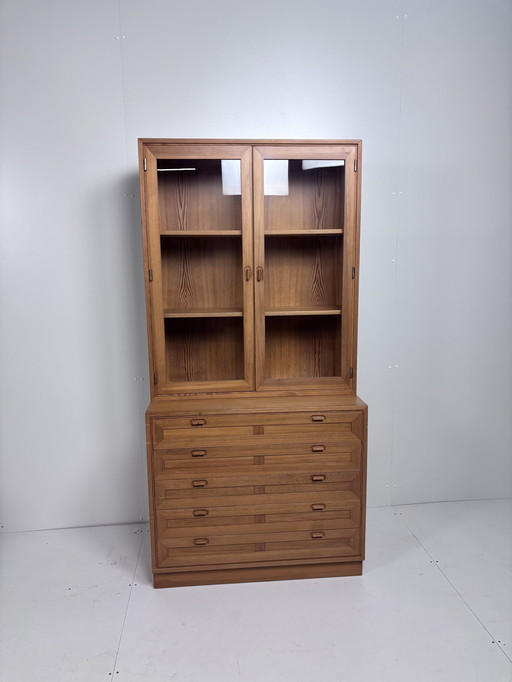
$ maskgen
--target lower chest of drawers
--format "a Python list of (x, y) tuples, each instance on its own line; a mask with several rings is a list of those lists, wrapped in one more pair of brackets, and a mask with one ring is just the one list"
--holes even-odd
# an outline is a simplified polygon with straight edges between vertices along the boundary
[[(153, 565), (155, 577), (170, 572), (196, 576), (179, 584), (202, 584), (197, 575), (211, 574), (208, 582), (228, 582), (222, 578), (229, 569), (235, 576), (230, 582), (255, 578), (243, 577), (251, 567), (261, 570), (296, 565), (303, 567), (348, 562), (359, 565), (363, 558), (364, 524), (364, 441), (353, 425), (360, 415), (346, 412), (333, 414), (227, 415), (215, 415), (215, 419), (194, 415), (177, 418), (155, 419), (150, 425), (152, 440), (149, 449), (153, 514)], [(279, 578), (287, 576), (278, 570)]]

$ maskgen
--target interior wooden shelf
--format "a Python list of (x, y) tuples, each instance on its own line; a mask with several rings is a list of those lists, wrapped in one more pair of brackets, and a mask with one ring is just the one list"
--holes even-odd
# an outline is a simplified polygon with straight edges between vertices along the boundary
[(328, 315), (330, 316), (341, 315), (341, 308), (336, 306), (309, 306), (307, 307), (288, 307), (270, 308), (265, 311), (265, 316), (311, 316)]
[(241, 309), (225, 308), (206, 308), (202, 309), (188, 309), (184, 310), (172, 309), (164, 309), (164, 318), (209, 318), (232, 317), (243, 317), (243, 312)]
[(161, 231), (160, 236), (179, 237), (222, 237), (241, 236), (242, 232), (241, 230), (173, 230), (169, 231)]
[(309, 230), (299, 229), (265, 230), (265, 236), (288, 236), (292, 235), (307, 236), (315, 236), (338, 235), (343, 234), (343, 230), (341, 228), (337, 229), (315, 229)]

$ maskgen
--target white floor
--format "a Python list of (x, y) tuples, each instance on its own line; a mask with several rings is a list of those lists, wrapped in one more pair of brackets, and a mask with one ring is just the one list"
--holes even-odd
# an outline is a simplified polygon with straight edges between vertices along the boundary
[(104, 681), (253, 682), (507, 682), (512, 681), (512, 499), (403, 506), (368, 510), (367, 555), (363, 577), (154, 590), (151, 585), (147, 526), (121, 526), (4, 534), (0, 536), (2, 556), (0, 578), (0, 682), (98, 682)]

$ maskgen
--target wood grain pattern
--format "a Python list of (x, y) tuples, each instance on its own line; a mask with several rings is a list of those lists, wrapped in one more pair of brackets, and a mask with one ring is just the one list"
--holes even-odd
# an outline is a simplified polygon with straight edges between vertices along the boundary
[[(195, 171), (158, 172), (159, 218), (159, 232), (175, 231), (214, 230), (228, 230), (241, 231), (241, 195), (224, 195), (222, 190), (221, 159), (192, 159), (187, 161), (186, 166), (195, 167)], [(182, 160), (159, 161), (159, 168), (181, 167), (185, 165)]]
[(307, 563), (301, 564), (297, 561), (289, 561), (277, 566), (258, 566), (255, 561), (250, 567), (229, 568), (219, 567), (215, 570), (200, 569), (196, 570), (176, 571), (154, 572), (154, 588), (179, 587), (193, 585), (226, 584), (260, 581), (267, 581), (301, 579), (310, 579), (328, 577), (337, 577), (358, 576), (362, 574), (362, 561), (331, 562), (333, 560), (323, 560), (325, 563)]
[(164, 309), (181, 310), (219, 308), (243, 310), (242, 246), (240, 238), (188, 239), (190, 238), (163, 238), (161, 249), (163, 304)]
[(267, 317), (265, 330), (266, 342), (265, 377), (271, 379), (282, 378), (341, 377), (341, 356), (335, 351), (339, 350), (341, 330), (340, 317), (314, 317), (314, 323), (307, 317), (290, 317)]
[[(154, 421), (155, 427), (165, 431), (177, 429), (189, 429), (191, 436), (204, 434), (205, 429), (212, 427), (228, 427), (249, 425), (266, 427), (274, 425), (314, 425), (315, 431), (311, 432), (320, 435), (327, 425), (343, 423), (352, 425), (355, 416), (349, 411), (341, 409), (333, 409), (333, 405), (320, 402), (320, 408), (314, 411), (305, 411), (301, 410), (307, 403), (301, 402), (296, 412), (271, 412), (272, 405), (281, 406), (281, 402), (249, 397), (246, 407), (254, 406), (254, 411), (237, 415), (231, 412), (219, 413), (218, 409), (227, 404), (224, 400), (219, 400), (214, 409), (207, 401), (190, 403), (185, 403), (185, 410), (190, 404), (190, 412), (183, 416), (171, 416), (172, 406), (168, 407), (169, 416)], [(202, 423), (197, 423), (200, 417)]]
[[(335, 421), (345, 421), (350, 423), (353, 431), (354, 424), (367, 409), (366, 403), (354, 394), (334, 393), (315, 395), (313, 404), (312, 397), (301, 393), (297, 394), (291, 394), (269, 395), (265, 393), (251, 392), (252, 393), (233, 397), (229, 394), (216, 394), (213, 400), (209, 395), (197, 396), (162, 396), (152, 401), (147, 412), (148, 416), (156, 418), (186, 417), (190, 418), (211, 415), (252, 415), (251, 419), (261, 419), (261, 415), (287, 415), (286, 419), (293, 419), (295, 414), (299, 412), (302, 416), (313, 414), (312, 407), (317, 412), (338, 412), (343, 414), (343, 418)], [(279, 417), (281, 424), (284, 418)], [(257, 423), (252, 421), (244, 423)]]
[(340, 310), (342, 302), (342, 288), (341, 284), (342, 266), (342, 238), (333, 236), (318, 238), (312, 236), (287, 238), (266, 236), (265, 243), (264, 304), (266, 310), (274, 308), (287, 307), (307, 308), (316, 306), (333, 307)]
[(244, 354), (242, 318), (207, 318), (165, 319), (165, 365), (168, 373), (166, 377), (167, 382), (218, 382), (229, 380), (244, 379)]
[[(175, 519), (165, 510), (158, 510), (157, 517), (159, 536), (163, 539), (167, 538), (209, 536), (214, 535), (227, 536), (233, 534), (250, 536), (254, 533), (261, 533), (263, 528), (267, 534), (278, 532), (303, 530), (310, 531), (326, 529), (349, 528), (359, 528), (359, 503), (347, 504), (344, 510), (328, 512), (316, 512), (312, 511), (293, 514), (266, 514), (250, 516), (212, 517), (208, 515), (204, 517), (195, 517), (188, 519)], [(261, 522), (256, 520), (263, 517)]]
[(258, 539), (264, 543), (264, 555), (257, 558), (266, 561), (312, 557), (338, 557), (357, 556), (359, 549), (359, 531), (355, 529), (340, 529), (338, 530), (326, 530), (324, 539), (313, 539), (309, 532), (301, 533), (277, 534), (278, 538), (272, 538), (272, 533), (247, 538), (246, 536), (225, 536), (226, 539), (213, 537), (207, 538), (208, 542), (202, 546), (182, 547), (174, 547), (169, 540), (160, 540), (158, 544), (158, 563), (159, 567), (224, 564), (230, 561), (243, 562), (251, 562), (255, 560), (254, 554), (262, 549), (255, 548), (255, 543), (246, 541)]

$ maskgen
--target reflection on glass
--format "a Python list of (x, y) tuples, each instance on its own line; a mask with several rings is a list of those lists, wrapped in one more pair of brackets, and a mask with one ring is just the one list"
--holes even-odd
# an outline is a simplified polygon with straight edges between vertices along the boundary
[(309, 160), (295, 161), (267, 159), (264, 162), (264, 195), (269, 196), (287, 196), (289, 193), (289, 178), (291, 172), (296, 173), (302, 171), (313, 171), (321, 169), (326, 169), (344, 166), (344, 160), (329, 159), (325, 160)]
[(289, 164), (287, 160), (264, 160), (264, 195), (285, 196), (289, 194), (288, 177)]
[(302, 160), (302, 170), (311, 170), (321, 168), (329, 168), (333, 167), (344, 166), (344, 160)]
[(241, 177), (240, 160), (221, 160), (222, 186), (222, 193), (225, 195), (241, 195)]

